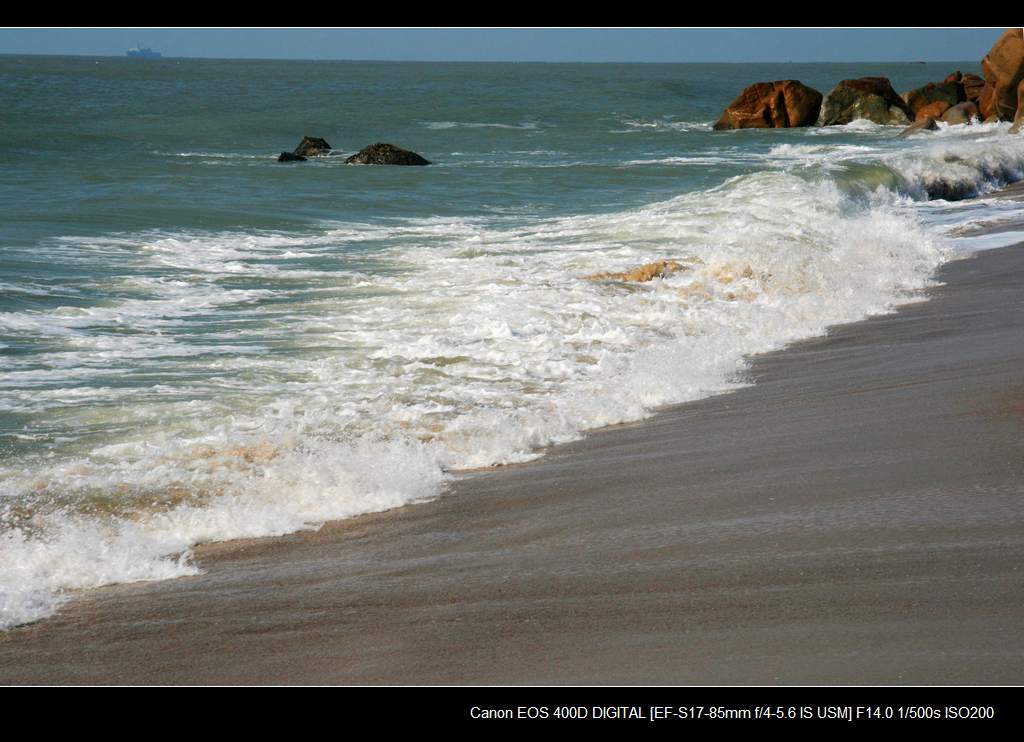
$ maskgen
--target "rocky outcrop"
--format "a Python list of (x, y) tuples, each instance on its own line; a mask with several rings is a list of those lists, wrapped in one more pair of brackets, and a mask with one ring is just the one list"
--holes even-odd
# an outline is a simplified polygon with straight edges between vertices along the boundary
[(965, 100), (963, 85), (958, 81), (951, 81), (947, 78), (947, 82), (939, 83), (931, 83), (903, 94), (902, 98), (913, 113), (913, 118), (917, 118), (921, 110), (938, 102), (946, 103), (946, 108), (954, 106)]
[(383, 143), (376, 143), (366, 147), (359, 152), (349, 157), (344, 161), (348, 164), (402, 165), (411, 166), (418, 166), (429, 165), (430, 162), (415, 152), (403, 149), (391, 144)]
[(952, 107), (947, 101), (935, 101), (918, 109), (915, 116), (915, 120), (918, 121), (929, 118), (938, 118)]
[(307, 161), (307, 157), (300, 155), (295, 154), (291, 152), (281, 152), (278, 158), (278, 162), (291, 162), (300, 161), (302, 162)]
[(954, 125), (961, 124), (971, 124), (972, 120), (979, 117), (979, 110), (976, 104), (968, 101), (956, 105), (950, 108), (943, 113), (940, 120), (948, 124)]
[(842, 80), (823, 101), (817, 124), (822, 126), (846, 124), (858, 119), (866, 119), (880, 124), (895, 125), (907, 125), (913, 117), (913, 113), (906, 103), (893, 89), (888, 79), (883, 77), (868, 77), (864, 78)]
[(898, 138), (905, 138), (918, 133), (937, 130), (938, 126), (935, 118), (927, 117), (917, 121), (899, 133)]
[(1018, 107), (1018, 88), (1024, 76), (1024, 29), (1011, 27), (996, 42), (982, 61), (982, 70), (986, 81), (992, 88), (992, 99), (980, 107), (986, 118), (994, 114), (1002, 120), (1009, 120), (1014, 117)]
[(818, 118), (823, 94), (795, 80), (783, 80), (771, 82), (761, 82), (750, 85), (728, 106), (714, 126), (715, 130), (757, 128), (779, 128), (812, 126)]
[(1010, 132), (1015, 134), (1021, 132), (1024, 127), (1024, 79), (1019, 83), (1017, 92), (1018, 96), (1018, 106)]
[(635, 282), (646, 282), (658, 278), (664, 278), (674, 273), (684, 270), (687, 266), (677, 260), (661, 260), (643, 265), (630, 271), (614, 273), (601, 273), (588, 276), (588, 280), (613, 280)]
[(293, 150), (293, 154), (304, 157), (319, 156), (328, 155), (332, 148), (325, 139), (314, 137), (304, 136), (297, 147)]

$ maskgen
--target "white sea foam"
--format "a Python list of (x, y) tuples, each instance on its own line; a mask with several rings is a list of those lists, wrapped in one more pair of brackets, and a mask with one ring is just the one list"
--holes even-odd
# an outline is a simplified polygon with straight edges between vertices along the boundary
[(609, 133), (637, 133), (646, 131), (653, 132), (675, 132), (710, 131), (715, 121), (700, 122), (688, 121), (675, 121), (667, 119), (654, 120), (625, 118), (620, 121), (628, 129), (619, 129), (613, 130)]
[[(856, 188), (837, 178), (770, 169), (730, 179), (716, 188), (620, 212), (549, 219), (510, 216), (415, 219), (333, 224), (315, 233), (154, 233), (65, 240), (56, 246), (71, 255), (115, 256), (126, 273), (112, 278), (106, 306), (0, 314), (4, 337), (44, 338), (50, 345), (26, 364), (14, 359), (0, 389), (7, 411), (47, 413), (19, 434), (55, 440), (43, 453), (5, 461), (0, 477), (0, 625), (7, 626), (48, 616), (74, 590), (104, 584), (196, 574), (189, 550), (205, 541), (278, 534), (435, 497), (457, 469), (530, 460), (546, 444), (571, 440), (590, 428), (644, 418), (659, 406), (705, 397), (744, 385), (745, 358), (912, 299), (952, 250), (941, 206), (916, 203), (939, 178), (950, 191), (986, 190), (1019, 172), (1024, 141), (994, 134), (991, 142), (925, 142), (896, 152), (881, 148)], [(661, 259), (676, 259), (688, 269), (642, 285), (587, 278)], [(774, 150), (770, 159), (847, 157), (849, 149)]]
[(440, 130), (459, 128), (469, 128), (473, 129), (488, 128), (533, 131), (541, 128), (537, 123), (528, 121), (514, 124), (491, 122), (469, 122), (447, 121), (429, 121), (427, 122), (421, 122), (423, 126), (429, 129)]

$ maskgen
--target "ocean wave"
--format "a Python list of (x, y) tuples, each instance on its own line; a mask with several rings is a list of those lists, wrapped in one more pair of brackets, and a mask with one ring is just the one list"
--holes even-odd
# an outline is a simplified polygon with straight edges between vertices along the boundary
[(540, 129), (541, 125), (535, 122), (522, 122), (517, 124), (513, 124), (489, 122), (469, 122), (447, 121), (427, 121), (420, 124), (426, 128), (436, 130), (442, 130), (458, 128), (468, 128), (472, 129), (487, 128), (517, 130), (534, 131)]
[[(189, 550), (205, 541), (278, 534), (435, 497), (456, 470), (534, 459), (544, 445), (572, 440), (591, 428), (644, 418), (662, 405), (700, 398), (743, 385), (746, 356), (826, 331), (826, 326), (889, 310), (927, 284), (932, 271), (947, 255), (941, 240), (925, 231), (899, 193), (858, 200), (834, 183), (776, 170), (731, 178), (719, 187), (620, 212), (527, 221), (499, 217), (414, 219), (335, 225), (315, 234), (186, 233), (173, 235), (116, 235), (94, 249), (125, 251), (143, 274), (146, 266), (175, 271), (173, 279), (139, 275), (112, 279), (142, 294), (98, 308), (0, 316), (8, 332), (54, 337), (57, 347), (9, 382), (7, 398), (27, 409), (60, 411), (47, 434), (84, 433), (39, 455), (7, 461), (0, 470), (1, 560), (19, 566), (0, 575), (0, 624), (12, 625), (50, 614), (71, 591), (102, 584), (195, 574)], [(687, 269), (645, 285), (589, 280), (592, 274), (621, 271), (658, 259), (681, 260)], [(287, 274), (333, 255), (337, 291), (312, 294)], [(349, 273), (349, 245), (375, 243), (375, 271)], [(127, 358), (135, 375), (177, 379), (160, 387), (110, 381)], [(71, 367), (81, 375), (61, 382), (56, 369)], [(260, 288), (228, 287), (227, 280)]]
[(609, 133), (635, 133), (647, 131), (652, 132), (678, 132), (701, 131), (711, 131), (714, 121), (695, 122), (691, 121), (676, 121), (669, 119), (642, 119), (626, 118), (620, 120), (622, 124), (629, 128), (612, 130)]

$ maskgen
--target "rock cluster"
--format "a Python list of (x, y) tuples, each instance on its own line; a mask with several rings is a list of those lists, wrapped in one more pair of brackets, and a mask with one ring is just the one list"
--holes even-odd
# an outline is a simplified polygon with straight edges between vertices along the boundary
[(955, 71), (944, 79), (898, 95), (886, 77), (867, 77), (842, 80), (824, 97), (817, 91), (795, 80), (754, 83), (746, 88), (723, 112), (713, 129), (776, 128), (816, 125), (823, 126), (846, 124), (858, 119), (865, 119), (883, 125), (909, 125), (900, 136), (936, 129), (939, 121), (949, 124), (969, 124), (976, 120), (988, 122), (1013, 120), (1012, 133), (1024, 130), (1024, 29), (1012, 28), (1005, 31), (980, 63), (984, 77)]
[[(431, 163), (416, 153), (391, 144), (381, 143), (376, 143), (345, 159), (344, 162), (348, 164), (409, 165), (427, 165)], [(307, 161), (309, 157), (320, 157), (330, 154), (332, 147), (325, 139), (305, 136), (292, 152), (281, 152), (278, 158), (278, 162), (300, 162)]]

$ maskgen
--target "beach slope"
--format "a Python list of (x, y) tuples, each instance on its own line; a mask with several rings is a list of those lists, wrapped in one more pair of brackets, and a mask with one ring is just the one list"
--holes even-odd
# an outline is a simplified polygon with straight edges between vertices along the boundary
[(1024, 677), (1024, 244), (946, 264), (930, 299), (752, 360), (751, 386), (734, 393), (671, 408), (642, 423), (597, 431), (579, 442), (554, 448), (539, 462), (462, 476), (447, 495), (431, 503), (327, 525), (318, 532), (202, 547), (196, 555), (207, 574), (172, 581), (109, 587), (81, 595), (51, 619), (0, 635), (0, 683), (718, 684), (1014, 684)]

